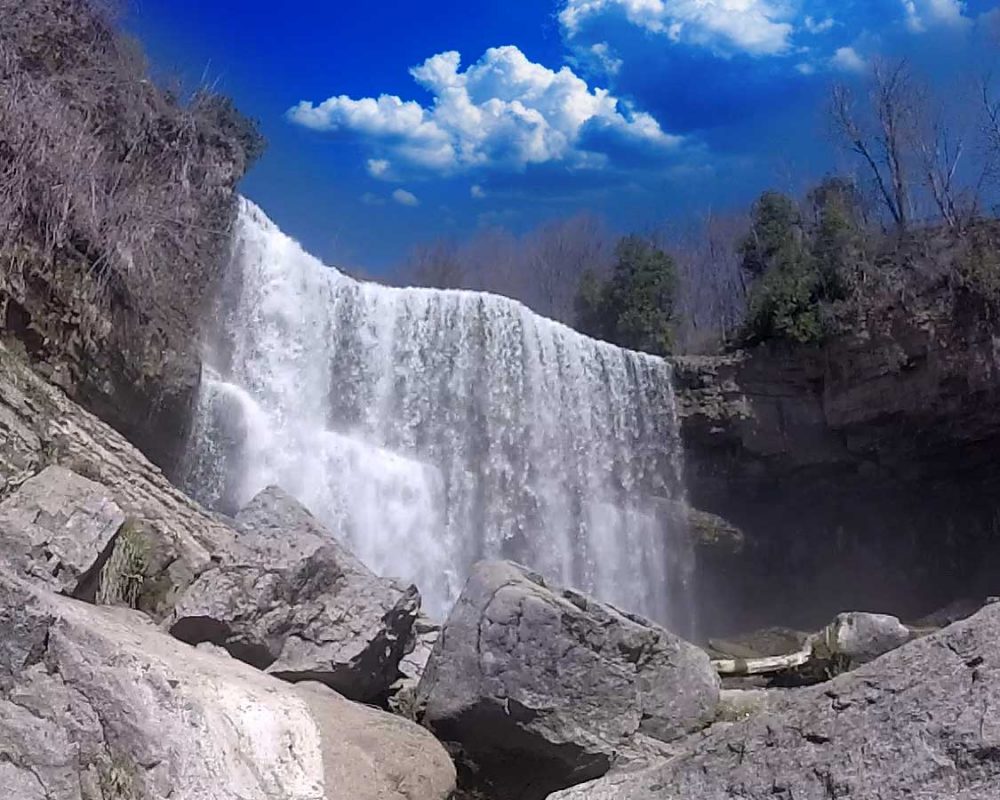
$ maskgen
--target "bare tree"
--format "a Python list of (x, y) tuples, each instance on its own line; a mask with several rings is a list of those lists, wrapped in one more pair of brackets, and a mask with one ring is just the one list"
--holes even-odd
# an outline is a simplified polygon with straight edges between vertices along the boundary
[(602, 219), (589, 214), (579, 214), (572, 217), (550, 221), (519, 238), (502, 228), (484, 228), (463, 244), (442, 240), (415, 247), (400, 271), (399, 280), (437, 288), (463, 288), (495, 293), (521, 301), (538, 313), (569, 324), (574, 321), (574, 303), (581, 276), (588, 270), (603, 275), (609, 273), (613, 257), (612, 239)]
[(466, 271), (460, 259), (457, 246), (452, 240), (440, 239), (429, 243), (415, 246), (411, 251), (402, 271), (405, 280), (424, 287), (444, 289), (449, 288), (465, 288)]
[(461, 247), (460, 257), (468, 272), (467, 288), (484, 291), (527, 301), (523, 264), (524, 258), (518, 238), (505, 228), (494, 226), (481, 229)]
[(988, 74), (981, 82), (980, 89), (981, 112), (985, 155), (988, 171), (991, 178), (1000, 178), (1000, 94), (997, 93), (993, 76)]
[(907, 61), (901, 60), (894, 63), (876, 62), (872, 69), (868, 107), (859, 112), (851, 90), (843, 84), (834, 85), (831, 97), (830, 110), (835, 130), (850, 150), (862, 159), (878, 189), (879, 194), (897, 229), (904, 232), (909, 226), (912, 216), (911, 158), (915, 125), (915, 96), (912, 76)]
[(581, 276), (588, 271), (602, 275), (609, 271), (613, 256), (611, 239), (601, 218), (585, 213), (565, 219), (549, 222), (527, 236), (523, 243), (525, 284), (532, 283), (531, 297), (526, 296), (526, 301), (540, 313), (568, 323), (573, 321), (576, 294)]
[(928, 96), (923, 101), (923, 116), (916, 144), (925, 184), (942, 219), (953, 230), (961, 227), (969, 217), (974, 216), (978, 207), (978, 192), (969, 192), (961, 185), (959, 171), (967, 146), (967, 131), (948, 118), (943, 109)]
[(673, 233), (666, 233), (660, 238), (665, 248), (674, 256), (680, 278), (679, 317), (681, 321), (677, 336), (679, 349), (689, 353), (714, 350), (721, 343), (730, 339), (743, 322), (748, 288), (745, 273), (741, 268), (740, 244), (747, 234), (749, 223), (744, 214), (720, 214), (710, 211), (693, 224)]

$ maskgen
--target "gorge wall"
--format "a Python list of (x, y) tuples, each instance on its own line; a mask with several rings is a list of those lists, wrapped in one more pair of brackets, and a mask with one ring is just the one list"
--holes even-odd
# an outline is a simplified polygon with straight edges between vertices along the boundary
[(718, 629), (745, 629), (777, 623), (807, 628), (825, 616), (849, 608), (874, 609), (915, 619), (960, 597), (996, 593), (989, 580), (1000, 564), (1000, 333), (990, 309), (938, 286), (929, 286), (918, 298), (882, 306), (821, 348), (773, 346), (728, 356), (678, 359), (676, 371), (692, 504), (722, 515), (744, 531), (746, 542), (741, 555), (702, 565), (700, 608)]
[(210, 352), (186, 484), (206, 504), (226, 511), (238, 508), (268, 484), (278, 484), (347, 535), (352, 549), (375, 571), (416, 582), (433, 614), (445, 615), (475, 561), (485, 558), (510, 558), (626, 608), (687, 629), (683, 599), (688, 567), (681, 453), (670, 365), (661, 360), (594, 341), (504, 298), (469, 292), (387, 288), (354, 280), (319, 263), (273, 225), (258, 208), (243, 201), (217, 312), (221, 324)]

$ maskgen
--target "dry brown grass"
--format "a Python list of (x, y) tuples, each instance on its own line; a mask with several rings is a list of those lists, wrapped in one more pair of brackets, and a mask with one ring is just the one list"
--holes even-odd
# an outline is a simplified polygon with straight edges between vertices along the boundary
[(240, 117), (226, 99), (201, 91), (185, 103), (151, 83), (140, 47), (117, 30), (108, 9), (90, 0), (0, 0), (0, 205), (0, 268), (10, 273), (61, 260), (84, 263), (96, 279), (100, 302), (120, 301), (145, 310), (169, 304), (181, 312), (198, 302), (206, 287), (208, 265), (217, 260), (233, 216), (233, 187), (262, 146), (253, 124)]

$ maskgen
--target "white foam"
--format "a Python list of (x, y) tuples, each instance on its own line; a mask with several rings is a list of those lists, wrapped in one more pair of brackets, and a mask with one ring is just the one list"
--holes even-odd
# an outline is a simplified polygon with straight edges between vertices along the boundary
[[(269, 483), (282, 485), (345, 536), (353, 550), (376, 571), (416, 581), (432, 613), (444, 614), (472, 562), (483, 557), (514, 557), (558, 581), (659, 619), (665, 619), (672, 536), (661, 500), (682, 500), (680, 446), (668, 363), (589, 339), (506, 298), (471, 292), (392, 288), (354, 281), (310, 256), (249, 202), (242, 202), (225, 300), (226, 328), (214, 351), (229, 354), (206, 379), (195, 457), (203, 484), (211, 471), (238, 504)], [(239, 446), (223, 446), (218, 417), (220, 401), (241, 421), (224, 425)]]

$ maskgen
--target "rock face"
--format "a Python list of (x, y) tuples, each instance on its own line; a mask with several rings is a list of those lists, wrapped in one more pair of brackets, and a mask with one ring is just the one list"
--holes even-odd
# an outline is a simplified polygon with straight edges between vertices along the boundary
[(172, 608), (177, 594), (213, 563), (209, 554), (226, 550), (236, 534), (169, 483), (164, 475), (118, 433), (68, 399), (60, 390), (44, 381), (12, 353), (9, 346), (0, 342), (0, 442), (0, 500), (12, 493), (29, 478), (51, 465), (59, 465), (101, 485), (148, 543), (144, 584), (137, 604), (155, 617), (163, 616)]
[(240, 537), (227, 552), (218, 554), (222, 565), (203, 574), (180, 599), (170, 623), (172, 634), (189, 643), (209, 642), (226, 648), (233, 656), (290, 681), (319, 681), (350, 698), (366, 702), (384, 699), (399, 674), (399, 662), (412, 647), (413, 627), (421, 604), (417, 588), (376, 577), (335, 539), (305, 508), (278, 488), (264, 490), (235, 518)]
[(426, 732), (409, 722), (351, 702), (316, 684), (288, 685), (224, 655), (197, 651), (161, 633), (139, 614), (123, 609), (102, 609), (40, 591), (0, 573), (0, 782), (5, 796), (19, 800), (159, 800), (166, 797), (207, 800), (446, 800), (454, 786), (454, 769), (442, 747)]
[(551, 796), (553, 800), (760, 800), (788, 799), (903, 800), (920, 797), (990, 800), (1000, 795), (1000, 717), (994, 712), (1000, 702), (1000, 606), (990, 606), (978, 615), (927, 638), (912, 643), (827, 684), (784, 694), (760, 713), (739, 724), (715, 726), (705, 737), (694, 737), (683, 754), (668, 763), (629, 774), (622, 773)]
[(714, 636), (776, 624), (812, 630), (846, 608), (878, 609), (906, 619), (916, 619), (964, 594), (987, 596), (1000, 561), (1000, 460), (1000, 330), (996, 315), (964, 306), (962, 298), (933, 284), (910, 298), (881, 307), (820, 348), (773, 345), (724, 356), (677, 358), (675, 371), (690, 500), (696, 507), (722, 516), (745, 533), (744, 551), (706, 565), (699, 577), (701, 621)]
[(412, 719), (416, 719), (418, 714), (417, 701), (417, 694), (419, 682), (425, 671), (435, 645), (440, 637), (442, 626), (432, 621), (421, 612), (414, 623), (411, 643), (399, 664), (400, 676), (392, 686), (389, 701), (389, 708), (395, 712)]
[(20, 573), (50, 585), (58, 592), (75, 595), (84, 590), (88, 582), (94, 579), (103, 559), (108, 558), (114, 538), (127, 519), (106, 488), (61, 467), (52, 466), (25, 482), (18, 491), (0, 504), (0, 559), (5, 560)]
[(8, 109), (0, 123), (0, 140), (4, 153), (4, 202), (0, 208), (4, 245), (0, 258), (0, 330), (19, 339), (34, 366), (82, 405), (119, 430), (170, 475), (184, 449), (200, 373), (200, 326), (226, 256), (229, 228), (235, 212), (235, 187), (262, 145), (251, 124), (239, 117), (228, 100), (204, 92), (192, 103), (183, 103), (149, 79), (135, 42), (120, 34), (99, 5), (75, 0), (26, 0), (3, 4), (0, 49), (4, 54), (4, 98)]
[(549, 589), (538, 575), (509, 562), (477, 564), (435, 647), (417, 691), (422, 721), (443, 740), (457, 746), (473, 780), (497, 798), (540, 799), (553, 790), (604, 774), (616, 760), (638, 757), (639, 751), (701, 727), (714, 717), (720, 683), (704, 653), (645, 620), (630, 616), (571, 591)]

